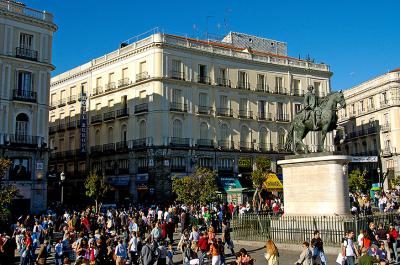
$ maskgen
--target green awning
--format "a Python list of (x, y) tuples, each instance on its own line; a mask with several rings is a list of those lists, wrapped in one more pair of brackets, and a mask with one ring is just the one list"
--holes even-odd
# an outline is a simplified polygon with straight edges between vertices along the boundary
[(379, 187), (373, 187), (369, 190), (373, 191), (377, 191), (382, 189)]

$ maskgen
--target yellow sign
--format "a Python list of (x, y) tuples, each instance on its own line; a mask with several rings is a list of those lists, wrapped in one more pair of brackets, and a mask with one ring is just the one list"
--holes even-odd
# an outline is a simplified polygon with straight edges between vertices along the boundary
[(270, 191), (282, 190), (283, 189), (283, 185), (282, 184), (278, 178), (276, 174), (272, 173), (270, 173), (267, 175), (267, 179), (264, 181), (263, 186), (264, 189)]

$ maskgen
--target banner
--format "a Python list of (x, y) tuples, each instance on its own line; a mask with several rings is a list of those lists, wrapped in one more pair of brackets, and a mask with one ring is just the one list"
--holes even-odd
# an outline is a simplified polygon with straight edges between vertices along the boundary
[(86, 153), (87, 151), (87, 135), (88, 131), (87, 116), (87, 108), (86, 104), (87, 102), (87, 98), (86, 93), (83, 92), (81, 95), (81, 109), (80, 122), (81, 126), (80, 135), (80, 152), (82, 153)]

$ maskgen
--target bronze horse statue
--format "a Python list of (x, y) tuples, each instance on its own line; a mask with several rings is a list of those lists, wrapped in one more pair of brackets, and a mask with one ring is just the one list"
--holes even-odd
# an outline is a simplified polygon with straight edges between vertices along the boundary
[[(337, 128), (337, 119), (338, 121), (337, 110), (338, 110), (337, 105), (339, 104), (340, 108), (344, 108), (346, 105), (343, 93), (340, 89), (340, 91), (332, 93), (327, 96), (319, 102), (317, 102), (317, 106), (311, 114), (308, 119), (303, 122), (305, 111), (303, 110), (297, 113), (293, 119), (288, 133), (286, 139), (285, 150), (295, 152), (293, 153), (298, 154), (297, 145), (301, 146), (305, 153), (308, 153), (309, 151), (307, 147), (302, 141), (307, 135), (311, 131), (321, 131), (322, 135), (321, 143), (323, 144), (325, 140), (327, 133), (332, 131)], [(313, 119), (313, 115), (317, 115), (316, 128), (314, 128)]]

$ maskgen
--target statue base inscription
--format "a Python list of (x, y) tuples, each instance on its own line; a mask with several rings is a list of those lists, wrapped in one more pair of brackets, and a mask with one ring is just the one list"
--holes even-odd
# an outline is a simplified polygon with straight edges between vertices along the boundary
[(350, 156), (339, 155), (334, 152), (325, 152), (312, 154), (288, 156), (283, 160), (277, 161), (283, 170), (284, 211), (285, 215), (308, 215), (319, 216), (350, 215), (349, 189), (348, 185), (347, 166), (351, 158)]

